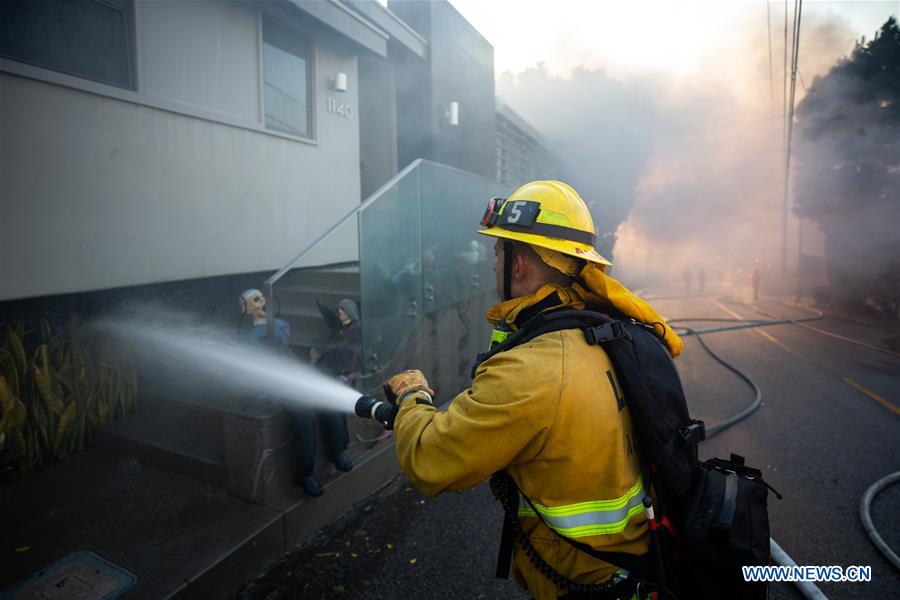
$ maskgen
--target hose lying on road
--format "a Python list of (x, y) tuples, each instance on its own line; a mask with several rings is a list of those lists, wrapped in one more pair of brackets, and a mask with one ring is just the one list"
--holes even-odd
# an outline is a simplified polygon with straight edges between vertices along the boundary
[(689, 335), (696, 335), (698, 341), (707, 353), (714, 359), (726, 368), (745, 381), (754, 390), (755, 398), (751, 404), (733, 416), (717, 423), (706, 427), (706, 438), (708, 439), (743, 420), (758, 409), (762, 404), (762, 394), (760, 389), (756, 383), (745, 374), (711, 350), (702, 337), (693, 330), (687, 329)]
[[(797, 567), (796, 563), (777, 543), (774, 539), (770, 538), (771, 555), (777, 564), (787, 567)], [(827, 600), (827, 597), (812, 583), (805, 581), (794, 581), (795, 584), (804, 597), (810, 600)]]
[[(824, 315), (821, 311), (816, 311), (816, 315), (799, 319), (782, 319), (750, 320), (719, 318), (695, 318), (673, 319), (668, 323), (702, 321), (736, 323), (732, 325), (698, 329), (686, 328), (676, 332), (683, 336), (695, 336), (705, 351), (715, 360), (742, 379), (754, 390), (755, 398), (751, 404), (733, 416), (707, 427), (706, 432), (708, 438), (718, 434), (748, 417), (762, 405), (762, 394), (758, 385), (748, 376), (710, 349), (702, 337), (703, 334), (785, 324), (795, 324), (823, 319)], [(860, 502), (860, 515), (865, 531), (875, 545), (896, 568), (900, 569), (900, 558), (884, 541), (878, 533), (870, 517), (870, 506), (875, 496), (886, 487), (900, 480), (900, 472), (896, 472), (878, 481), (867, 490)], [(796, 564), (774, 539), (770, 538), (772, 556), (776, 563), (782, 566), (796, 566)], [(826, 596), (813, 584), (808, 582), (795, 582), (799, 591), (809, 600), (827, 600)]]
[[(859, 513), (865, 531), (875, 546), (888, 560), (896, 569), (900, 570), (900, 558), (883, 539), (875, 527), (870, 514), (871, 505), (876, 495), (885, 488), (900, 481), (900, 471), (888, 475), (872, 484), (866, 491), (861, 499)], [(849, 338), (808, 326), (799, 325), (812, 331), (825, 335), (859, 346), (891, 355), (897, 356), (897, 353)], [(775, 316), (756, 307), (752, 307), (754, 311), (765, 316), (775, 318)]]
[[(835, 339), (897, 358), (900, 358), (900, 353), (894, 351), (886, 348), (882, 348), (874, 345), (851, 338), (804, 324), (799, 321), (793, 323), (800, 327), (821, 335)], [(754, 306), (750, 306), (754, 311), (770, 318), (774, 316)], [(788, 306), (797, 306), (783, 302), (785, 301), (779, 301)], [(814, 309), (805, 308), (809, 311)]]
[(890, 548), (877, 531), (871, 518), (870, 510), (872, 502), (877, 494), (885, 488), (900, 481), (900, 471), (888, 475), (872, 484), (866, 491), (863, 496), (860, 503), (860, 515), (865, 531), (873, 543), (892, 564), (896, 568), (900, 571), (900, 557)]
[[(699, 329), (686, 328), (678, 333), (686, 336), (695, 335), (702, 346), (714, 359), (743, 379), (752, 387), (756, 396), (751, 405), (732, 417), (707, 428), (707, 437), (715, 435), (739, 422), (751, 414), (761, 406), (762, 396), (759, 388), (750, 378), (710, 350), (702, 338), (701, 334), (782, 324), (799, 324), (822, 319), (825, 315), (820, 311), (807, 308), (817, 314), (799, 319), (789, 319), (747, 320), (719, 318), (689, 318), (672, 320), (668, 323), (697, 321), (712, 322), (724, 322), (741, 323), (738, 325), (724, 326)], [(900, 472), (896, 472), (877, 481), (867, 489), (860, 502), (860, 518), (866, 533), (876, 547), (896, 569), (900, 570), (900, 558), (883, 539), (875, 527), (870, 514), (871, 503), (876, 495), (885, 488), (900, 481)], [(843, 341), (887, 353), (896, 354), (870, 345), (807, 326), (808, 329), (831, 336)], [(768, 316), (776, 317), (753, 307), (756, 312)]]
[(699, 329), (685, 328), (676, 332), (683, 336), (696, 336), (698, 341), (707, 353), (714, 359), (742, 379), (753, 389), (755, 396), (754, 401), (747, 407), (735, 415), (721, 422), (706, 427), (707, 438), (711, 437), (740, 422), (758, 409), (762, 404), (762, 393), (756, 383), (745, 374), (711, 350), (702, 337), (703, 334), (784, 324), (797, 323), (822, 319), (825, 315), (817, 310), (817, 315), (796, 319), (757, 320), (747, 321), (739, 319), (717, 318), (695, 318), (673, 319), (668, 323), (701, 321), (706, 322), (740, 323), (738, 324)]

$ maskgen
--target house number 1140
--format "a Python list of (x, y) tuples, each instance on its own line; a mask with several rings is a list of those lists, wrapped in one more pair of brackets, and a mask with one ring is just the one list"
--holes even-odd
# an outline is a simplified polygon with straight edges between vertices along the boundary
[(326, 99), (326, 108), (327, 112), (338, 115), (347, 119), (352, 119), (353, 115), (353, 108), (348, 104), (338, 102), (336, 99), (330, 97)]

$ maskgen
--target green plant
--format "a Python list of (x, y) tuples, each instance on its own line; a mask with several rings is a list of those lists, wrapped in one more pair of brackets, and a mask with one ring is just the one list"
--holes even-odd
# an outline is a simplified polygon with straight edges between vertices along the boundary
[(82, 450), (93, 441), (93, 427), (134, 411), (136, 407), (137, 381), (133, 366), (98, 342), (82, 343), (77, 317), (72, 316), (66, 333), (54, 332), (45, 320), (35, 330), (27, 331), (22, 321), (5, 327), (0, 349), (0, 470), (4, 475), (24, 473), (40, 465)]

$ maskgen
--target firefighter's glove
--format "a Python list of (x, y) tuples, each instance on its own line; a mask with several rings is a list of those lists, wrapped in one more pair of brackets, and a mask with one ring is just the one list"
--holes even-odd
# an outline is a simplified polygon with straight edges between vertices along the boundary
[(422, 401), (430, 404), (432, 400), (434, 392), (429, 386), (427, 380), (422, 372), (418, 370), (407, 370), (395, 375), (385, 383), (383, 387), (385, 395), (388, 401), (399, 408), (403, 400), (411, 396), (415, 395), (417, 402)]

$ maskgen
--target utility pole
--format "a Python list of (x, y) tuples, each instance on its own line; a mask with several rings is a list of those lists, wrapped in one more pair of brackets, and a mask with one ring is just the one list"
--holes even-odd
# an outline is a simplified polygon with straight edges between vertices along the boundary
[(770, 91), (770, 115), (773, 119), (775, 115), (774, 110), (774, 82), (772, 64), (772, 53), (771, 30), (770, 3), (769, 0), (766, 0), (767, 18), (768, 57), (769, 61)]
[(783, 158), (786, 151), (786, 146), (787, 134), (786, 127), (788, 76), (788, 0), (784, 0), (784, 32), (783, 55), (782, 99), (782, 130)]
[(793, 34), (790, 97), (788, 106), (787, 125), (787, 135), (785, 151), (784, 185), (783, 192), (782, 217), (782, 242), (781, 263), (782, 277), (787, 274), (787, 247), (788, 225), (788, 206), (789, 184), (791, 149), (797, 73), (798, 68), (799, 38), (802, 7), (802, 0), (795, 0), (795, 8)]

